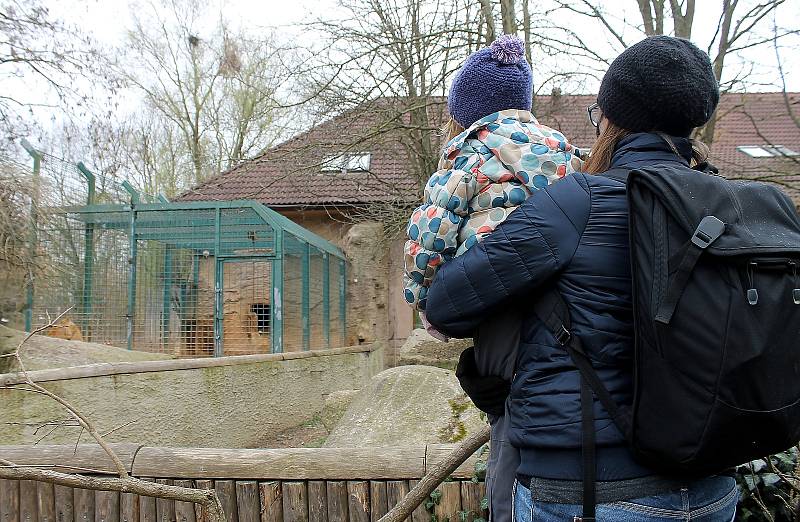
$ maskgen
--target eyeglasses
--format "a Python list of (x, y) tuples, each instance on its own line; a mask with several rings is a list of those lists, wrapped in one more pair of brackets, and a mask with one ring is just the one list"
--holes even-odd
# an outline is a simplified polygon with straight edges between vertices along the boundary
[(598, 103), (592, 103), (587, 109), (589, 119), (592, 125), (596, 128), (596, 133), (598, 137), (600, 134), (600, 122), (602, 118), (602, 112), (600, 108)]

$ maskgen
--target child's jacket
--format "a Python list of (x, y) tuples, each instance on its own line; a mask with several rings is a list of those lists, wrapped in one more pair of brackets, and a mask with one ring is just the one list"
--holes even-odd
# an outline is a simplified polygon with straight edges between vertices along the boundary
[(562, 134), (539, 123), (529, 111), (505, 110), (484, 117), (448, 143), (442, 153), (439, 170), (431, 176), (424, 190), (425, 203), (414, 211), (407, 228), (408, 239), (405, 245), (405, 300), (418, 310), (425, 311), (427, 290), (439, 266), (453, 257), (461, 254), (488, 234), (535, 191), (573, 172), (581, 170), (580, 152), (568, 142)]

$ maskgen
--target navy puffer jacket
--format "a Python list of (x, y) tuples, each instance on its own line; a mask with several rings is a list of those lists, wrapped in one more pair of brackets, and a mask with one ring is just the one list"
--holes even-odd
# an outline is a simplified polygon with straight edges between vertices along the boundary
[[(534, 194), (481, 243), (442, 267), (428, 293), (428, 320), (443, 333), (455, 337), (468, 337), (489, 313), (508, 306), (521, 306), (524, 319), (517, 363), (509, 400), (510, 442), (521, 449), (522, 462), (517, 475), (581, 481), (580, 378), (567, 353), (535, 316), (531, 303), (545, 284), (554, 283), (570, 308), (573, 334), (580, 337), (593, 366), (616, 401), (629, 404), (632, 400), (632, 377), (633, 329), (628, 231), (628, 213), (625, 185), (602, 175), (574, 174)], [(681, 155), (677, 155), (659, 135), (640, 132), (622, 139), (615, 153), (611, 168), (632, 168), (662, 164), (688, 164), (692, 148), (687, 138), (672, 138)], [(598, 448), (598, 480), (618, 480), (650, 475), (651, 471), (636, 464), (625, 446), (622, 436), (599, 402), (595, 401), (596, 428)]]

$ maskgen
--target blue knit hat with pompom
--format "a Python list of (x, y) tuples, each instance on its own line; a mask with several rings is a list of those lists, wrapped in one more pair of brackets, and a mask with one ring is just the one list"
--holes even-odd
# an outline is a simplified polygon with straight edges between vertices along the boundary
[(453, 118), (466, 129), (480, 119), (495, 112), (508, 109), (530, 110), (532, 102), (532, 71), (524, 56), (524, 42), (518, 37), (511, 35), (502, 35), (488, 47), (475, 52), (469, 56), (455, 78), (451, 86), (448, 98), (448, 109)]

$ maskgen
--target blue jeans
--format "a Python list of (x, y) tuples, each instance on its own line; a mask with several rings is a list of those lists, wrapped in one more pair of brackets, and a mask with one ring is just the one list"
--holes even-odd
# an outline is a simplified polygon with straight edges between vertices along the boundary
[[(597, 505), (596, 518), (597, 522), (674, 522), (678, 521), (717, 522), (733, 522), (738, 498), (738, 490), (734, 479), (730, 477), (717, 476), (693, 482), (679, 491), (653, 496)], [(515, 481), (514, 516), (515, 522), (566, 522), (583, 513), (580, 505), (550, 503), (533, 501), (530, 490), (520, 483)]]

